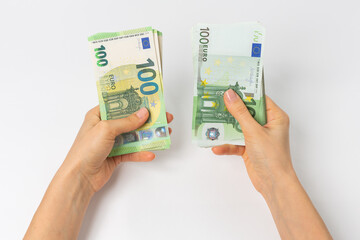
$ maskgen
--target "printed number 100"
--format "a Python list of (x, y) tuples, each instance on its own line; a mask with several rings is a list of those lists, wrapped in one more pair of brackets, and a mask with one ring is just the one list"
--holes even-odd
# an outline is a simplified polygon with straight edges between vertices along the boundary
[(147, 62), (147, 63), (135, 65), (137, 69), (141, 69), (138, 73), (138, 79), (143, 82), (141, 86), (140, 87), (140, 92), (144, 95), (150, 95), (154, 94), (158, 91), (159, 87), (158, 87), (157, 83), (151, 81), (156, 78), (156, 73), (154, 69), (148, 68), (154, 66), (154, 62), (149, 58), (148, 57)]
[(99, 67), (103, 67), (107, 65), (108, 63), (107, 59), (104, 58), (107, 56), (107, 55), (105, 51), (105, 48), (102, 44), (99, 48), (95, 48), (94, 51), (96, 52), (95, 57), (98, 59), (97, 64)]

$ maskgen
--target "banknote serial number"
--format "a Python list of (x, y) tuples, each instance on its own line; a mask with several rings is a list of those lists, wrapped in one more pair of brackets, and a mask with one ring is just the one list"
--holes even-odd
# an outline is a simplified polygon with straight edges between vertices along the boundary
[(210, 30), (207, 26), (207, 28), (204, 28), (200, 29), (200, 36), (199, 43), (201, 44), (201, 48), (202, 61), (205, 62), (207, 61), (208, 52), (208, 48), (209, 38), (208, 38), (210, 34), (209, 31)]
[(108, 63), (107, 59), (104, 58), (107, 56), (107, 55), (105, 51), (106, 50), (104, 46), (102, 45), (98, 48), (96, 48), (94, 49), (95, 53), (95, 57), (98, 59), (97, 64), (99, 67), (103, 67), (107, 65)]

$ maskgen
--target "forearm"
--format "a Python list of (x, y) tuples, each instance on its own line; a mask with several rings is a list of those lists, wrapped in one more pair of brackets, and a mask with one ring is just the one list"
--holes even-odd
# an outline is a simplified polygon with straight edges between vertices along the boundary
[(269, 207), (279, 232), (282, 239), (332, 239), (332, 238), (319, 214), (316, 210), (301, 184), (296, 176), (295, 172), (290, 172), (278, 177), (274, 181), (268, 192), (263, 195)]
[(63, 164), (54, 177), (48, 188), (42, 201), (35, 214), (24, 238), (25, 239), (76, 239), (81, 225), (82, 220), (93, 193), (93, 191), (87, 182), (76, 168)]

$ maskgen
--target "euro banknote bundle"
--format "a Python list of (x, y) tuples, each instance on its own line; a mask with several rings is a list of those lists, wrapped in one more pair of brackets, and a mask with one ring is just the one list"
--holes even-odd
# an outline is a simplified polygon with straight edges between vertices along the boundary
[(148, 109), (150, 114), (147, 122), (140, 128), (134, 131), (122, 134), (116, 137), (114, 146), (109, 156), (113, 156), (147, 150), (161, 150), (169, 148), (170, 144), (170, 140), (165, 108), (164, 102), (162, 78), (162, 33), (150, 27), (143, 28), (119, 32), (105, 33), (98, 33), (88, 38), (94, 68), (98, 94), (101, 118), (103, 120), (112, 120), (126, 117), (144, 107)]
[(193, 121), (192, 124), (192, 135), (193, 141), (202, 147), (208, 147), (226, 144), (244, 145), (245, 142), (241, 127), (234, 117), (229, 113), (224, 103), (223, 96), (228, 89), (232, 89), (238, 94), (245, 104), (252, 116), (263, 126), (266, 122), (266, 113), (263, 74), (263, 46), (265, 34), (264, 26), (256, 22), (243, 23), (222, 25), (218, 24), (199, 24), (194, 27), (192, 33), (192, 40), (194, 75)]

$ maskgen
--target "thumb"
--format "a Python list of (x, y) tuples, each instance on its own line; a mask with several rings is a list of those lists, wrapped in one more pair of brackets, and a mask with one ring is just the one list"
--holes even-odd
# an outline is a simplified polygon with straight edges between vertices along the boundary
[(125, 118), (112, 120), (108, 120), (106, 121), (109, 126), (111, 130), (112, 135), (115, 135), (112, 137), (115, 137), (123, 133), (125, 133), (136, 129), (140, 127), (145, 123), (149, 116), (149, 114), (148, 110), (144, 107), (142, 108), (136, 112)]
[(284, 125), (289, 125), (289, 118), (287, 114), (273, 101), (270, 97), (266, 96), (266, 105), (268, 126), (271, 125), (275, 124)]
[(250, 132), (257, 129), (261, 127), (251, 115), (244, 103), (236, 92), (231, 89), (230, 89), (225, 92), (224, 97), (224, 101), (226, 106), (228, 110), (234, 117), (239, 123), (241, 127), (243, 132)]

